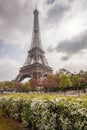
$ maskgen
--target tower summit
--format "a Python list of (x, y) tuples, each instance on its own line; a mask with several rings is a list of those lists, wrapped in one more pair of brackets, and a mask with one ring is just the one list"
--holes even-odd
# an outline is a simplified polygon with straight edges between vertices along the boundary
[(47, 75), (49, 74), (53, 74), (51, 73), (53, 72), (51, 66), (50, 68), (44, 54), (46, 53), (43, 50), (42, 44), (41, 41), (40, 33), (39, 24), (39, 20), (38, 18), (39, 14), (39, 10), (38, 12), (37, 7), (35, 7), (35, 9), (33, 13), (34, 15), (33, 29), (32, 38), (31, 42), (30, 49), (28, 52), (28, 55), (22, 68), (20, 68), (19, 73), (16, 79), (17, 81), (21, 81), (25, 78), (31, 77), (32, 78), (38, 79), (42, 78)]

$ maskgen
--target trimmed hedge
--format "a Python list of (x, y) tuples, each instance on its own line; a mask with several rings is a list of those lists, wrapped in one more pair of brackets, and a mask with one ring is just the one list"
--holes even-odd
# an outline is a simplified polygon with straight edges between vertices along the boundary
[(62, 97), (50, 99), (49, 98), (45, 96), (45, 98), (39, 98), (31, 96), (28, 98), (18, 96), (14, 98), (14, 96), (3, 96), (1, 97), (0, 98), (0, 109), (1, 115), (3, 115), (14, 119), (23, 122), (24, 126), (31, 126), (32, 128), (32, 130), (69, 130), (87, 130), (87, 96), (75, 98), (76, 97)]

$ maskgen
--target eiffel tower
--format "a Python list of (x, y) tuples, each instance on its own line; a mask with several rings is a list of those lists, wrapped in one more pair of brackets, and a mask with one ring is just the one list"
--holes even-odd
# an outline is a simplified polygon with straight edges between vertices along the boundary
[(28, 51), (28, 55), (22, 68), (20, 68), (19, 73), (16, 79), (16, 81), (20, 81), (19, 82), (26, 78), (30, 77), (31, 78), (39, 79), (44, 77), (48, 75), (48, 74), (52, 74), (52, 71), (53, 73), (51, 66), (50, 68), (44, 54), (46, 53), (43, 50), (40, 36), (39, 21), (38, 17), (39, 13), (37, 9), (37, 7), (35, 7), (35, 9), (33, 13), (34, 15), (33, 31), (31, 43), (30, 50)]

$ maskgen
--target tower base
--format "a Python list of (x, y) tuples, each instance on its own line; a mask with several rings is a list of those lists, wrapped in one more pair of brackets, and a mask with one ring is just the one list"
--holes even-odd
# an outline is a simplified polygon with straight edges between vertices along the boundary
[(36, 63), (35, 64), (20, 68), (19, 74), (18, 75), (16, 79), (16, 81), (22, 82), (20, 81), (24, 80), (22, 79), (29, 78), (42, 79), (48, 75), (53, 73), (53, 72), (52, 68), (47, 66), (43, 66), (42, 64)]

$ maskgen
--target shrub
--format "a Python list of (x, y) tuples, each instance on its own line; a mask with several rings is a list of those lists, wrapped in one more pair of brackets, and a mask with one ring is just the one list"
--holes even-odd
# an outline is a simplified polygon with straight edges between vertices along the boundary
[(38, 96), (37, 94), (36, 99), (34, 96), (30, 95), (28, 97), (24, 95), (24, 98), (22, 94), (22, 96), (17, 96), (15, 99), (14, 96), (4, 96), (0, 97), (0, 108), (3, 115), (4, 113), (4, 115), (14, 119), (16, 120), (23, 121), (21, 122), (25, 125), (23, 126), (31, 126), (32, 128), (32, 130), (69, 130), (87, 130), (87, 99), (86, 101), (87, 96), (79, 97), (78, 98), (72, 97), (74, 98), (68, 97), (60, 97), (54, 98), (53, 96), (53, 99), (46, 95), (43, 99), (43, 96)]

